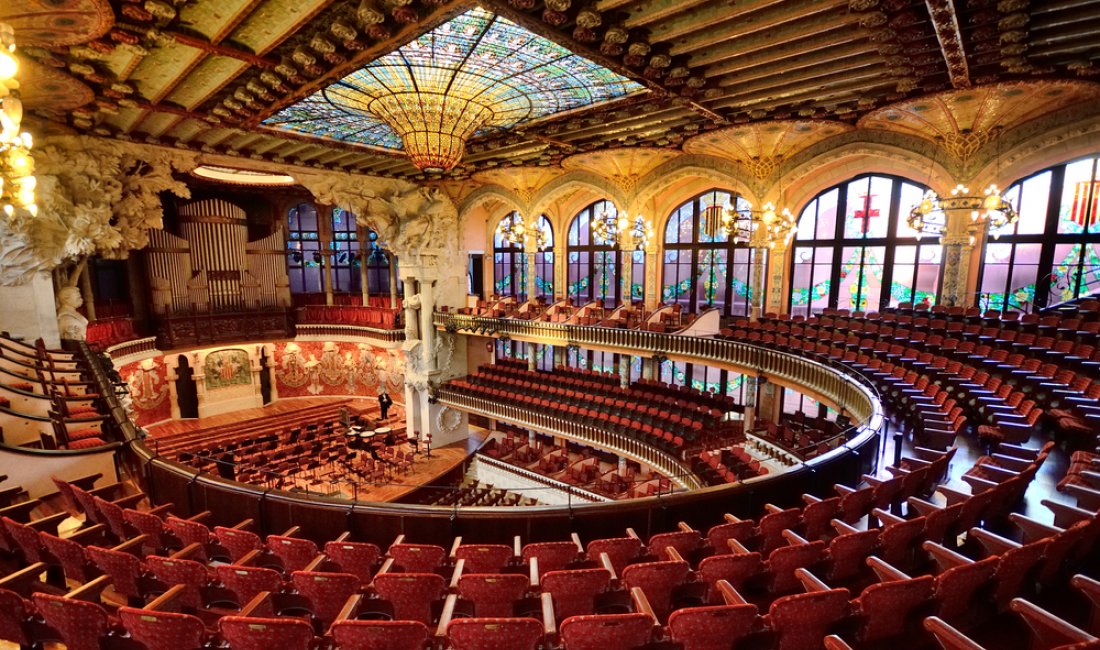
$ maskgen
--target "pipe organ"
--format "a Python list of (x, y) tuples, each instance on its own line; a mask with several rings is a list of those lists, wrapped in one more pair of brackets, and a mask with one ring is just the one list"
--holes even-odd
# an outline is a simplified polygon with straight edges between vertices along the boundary
[(145, 253), (146, 269), (151, 287), (154, 314), (162, 315), (215, 311), (236, 311), (290, 306), (290, 296), (285, 257), (285, 233), (281, 228), (261, 239), (249, 243), (246, 212), (233, 203), (219, 199), (206, 199), (182, 204), (179, 209), (181, 235), (177, 236), (162, 230), (150, 232), (150, 244)]

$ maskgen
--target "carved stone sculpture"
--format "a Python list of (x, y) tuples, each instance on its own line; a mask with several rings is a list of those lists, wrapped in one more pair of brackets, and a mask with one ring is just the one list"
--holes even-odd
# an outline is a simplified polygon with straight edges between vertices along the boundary
[(58, 301), (59, 305), (57, 311), (59, 328), (61, 337), (65, 339), (84, 340), (86, 335), (88, 319), (77, 310), (84, 303), (78, 287), (72, 286), (65, 286), (58, 292)]

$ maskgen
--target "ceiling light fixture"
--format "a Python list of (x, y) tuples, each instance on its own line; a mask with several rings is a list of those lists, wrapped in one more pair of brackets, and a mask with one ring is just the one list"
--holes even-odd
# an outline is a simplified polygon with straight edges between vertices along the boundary
[(33, 174), (34, 164), (30, 151), (33, 145), (30, 133), (20, 131), (23, 109), (18, 93), (19, 84), (14, 78), (18, 70), (18, 61), (14, 55), (16, 47), (12, 26), (0, 22), (0, 203), (9, 219), (14, 218), (17, 209), (24, 210), (33, 216), (37, 215), (35, 191), (37, 181)]

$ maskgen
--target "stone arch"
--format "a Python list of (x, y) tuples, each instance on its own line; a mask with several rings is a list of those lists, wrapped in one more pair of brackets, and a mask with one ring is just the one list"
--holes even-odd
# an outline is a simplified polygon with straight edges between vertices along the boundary
[(497, 185), (487, 185), (479, 188), (470, 193), (458, 206), (460, 215), (463, 219), (469, 211), (492, 200), (503, 202), (508, 208), (508, 212), (515, 210), (525, 215), (527, 206), (523, 200), (512, 191)]
[[(739, 169), (735, 165), (715, 157), (702, 155), (685, 155), (657, 167), (644, 177), (630, 207), (630, 213), (644, 212), (642, 207), (654, 200), (652, 217), (655, 232), (662, 233), (673, 211), (685, 201), (703, 191), (714, 188), (736, 192), (756, 205), (759, 198)], [(667, 196), (661, 196), (667, 189), (685, 179), (697, 179), (704, 182)]]
[[(975, 189), (983, 189), (991, 183), (996, 183), (1003, 191), (1017, 181), (1050, 167), (1081, 158), (1100, 154), (1100, 116), (1090, 103), (1086, 109), (1079, 108), (1070, 112), (1069, 116), (1059, 115), (1058, 126), (1049, 126), (1052, 120), (1041, 119), (1022, 125), (1007, 137), (1018, 136), (1006, 154), (988, 161), (975, 175)], [(1003, 143), (1001, 148), (1008, 149)]]
[[(547, 213), (553, 201), (579, 189), (588, 191), (599, 197), (606, 198), (622, 208), (629, 204), (628, 198), (621, 188), (607, 180), (592, 173), (580, 171), (575, 171), (566, 174), (552, 181), (538, 191), (533, 198), (531, 204), (531, 213), (535, 215)], [(576, 214), (560, 215), (560, 222), (551, 217), (551, 222), (556, 232), (568, 232), (569, 223)]]

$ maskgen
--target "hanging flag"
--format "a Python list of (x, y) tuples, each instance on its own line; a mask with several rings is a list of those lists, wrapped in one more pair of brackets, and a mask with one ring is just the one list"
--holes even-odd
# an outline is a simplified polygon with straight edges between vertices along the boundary
[(1083, 181), (1075, 184), (1074, 197), (1070, 216), (1071, 220), (1083, 227), (1087, 226), (1091, 217), (1100, 211), (1100, 181)]

